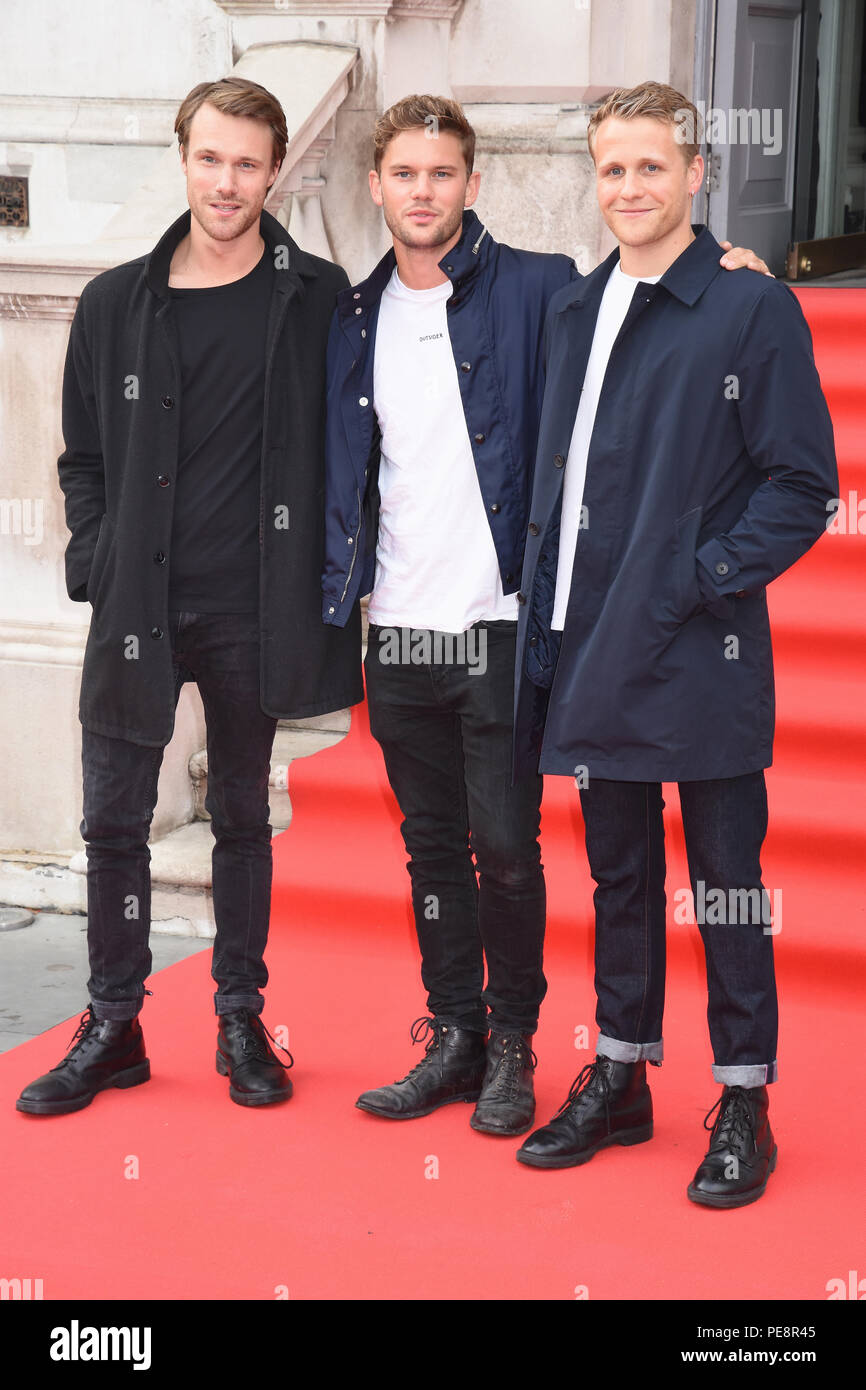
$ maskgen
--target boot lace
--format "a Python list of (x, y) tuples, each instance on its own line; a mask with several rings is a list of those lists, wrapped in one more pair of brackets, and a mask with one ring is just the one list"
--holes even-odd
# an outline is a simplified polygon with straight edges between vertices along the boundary
[(534, 1071), (537, 1065), (537, 1057), (533, 1050), (526, 1043), (521, 1034), (505, 1035), (502, 1040), (503, 1053), (497, 1067), (492, 1089), (505, 1099), (515, 1101), (519, 1096), (519, 1081), (524, 1066)]
[[(754, 1111), (746, 1090), (737, 1085), (723, 1091), (704, 1119), (704, 1127), (711, 1132), (711, 1148), (727, 1144), (734, 1152), (746, 1153), (750, 1143), (752, 1151), (757, 1151), (757, 1142)], [(708, 1123), (716, 1110), (719, 1110), (712, 1124)]]
[(89, 1004), (80, 1019), (76, 1031), (67, 1046), (67, 1054), (54, 1070), (67, 1064), (81, 1048), (98, 1022), (92, 1012), (92, 1008)]
[[(278, 1044), (258, 1015), (248, 1017), (247, 1024), (243, 1029), (240, 1041), (244, 1061), (257, 1061), (279, 1065), (286, 1070), (292, 1069), (295, 1060), (289, 1050)], [(272, 1053), (258, 1032), (256, 1025), (261, 1028), (267, 1038), (289, 1058), (288, 1063), (284, 1063)]]
[(571, 1085), (567, 1098), (555, 1115), (554, 1119), (567, 1113), (578, 1101), (582, 1093), (597, 1081), (603, 1099), (607, 1129), (610, 1130), (609, 1102), (610, 1088), (607, 1074), (597, 1058), (593, 1062), (586, 1064)]
[(442, 1033), (447, 1026), (434, 1017), (422, 1016), (413, 1022), (410, 1031), (410, 1038), (413, 1044), (426, 1042), (425, 1055), (402, 1079), (404, 1083), (432, 1064), (435, 1059), (433, 1054), (438, 1053), (439, 1057), (440, 1079), (443, 1075), (444, 1065), (441, 1049)]

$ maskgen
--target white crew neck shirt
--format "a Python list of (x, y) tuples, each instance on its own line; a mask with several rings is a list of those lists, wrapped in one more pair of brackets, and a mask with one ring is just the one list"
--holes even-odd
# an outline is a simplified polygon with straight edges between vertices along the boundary
[[(662, 275), (633, 277), (623, 273), (617, 261), (606, 284), (599, 311), (568, 454), (564, 479), (557, 577), (551, 628), (562, 631), (570, 592), (575, 553), (579, 537), (588, 454), (599, 400), (610, 354), (628, 310), (638, 283), (656, 284)], [(592, 517), (586, 517), (586, 525), (592, 525)]]
[(380, 626), (419, 627), (458, 634), (480, 620), (517, 620), (517, 595), (503, 595), (497, 556), (480, 489), (466, 423), (447, 320), (446, 302), (454, 290), (450, 280), (424, 291), (405, 287), (395, 268), (381, 299), (375, 343), (373, 397), (382, 435), (379, 479), (380, 507), (375, 580), (369, 606), (369, 620)]

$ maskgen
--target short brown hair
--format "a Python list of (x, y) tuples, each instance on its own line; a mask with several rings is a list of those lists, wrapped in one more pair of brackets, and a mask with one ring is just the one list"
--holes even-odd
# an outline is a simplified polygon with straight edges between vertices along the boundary
[(649, 81), (630, 89), (617, 89), (610, 93), (592, 115), (588, 124), (587, 139), (590, 152), (594, 160), (594, 142), (598, 126), (606, 119), (613, 117), (626, 120), (638, 117), (649, 117), (674, 126), (677, 140), (682, 145), (687, 165), (699, 154), (702, 137), (701, 119), (698, 110), (686, 96), (667, 85)]
[(472, 173), (475, 148), (475, 133), (459, 103), (448, 98), (424, 94), (413, 94), (393, 104), (377, 121), (374, 132), (374, 161), (376, 172), (380, 173), (383, 156), (388, 144), (401, 132), (422, 128), (432, 131), (434, 135), (444, 130), (456, 134), (460, 139), (468, 174)]
[(255, 119), (269, 126), (273, 141), (273, 164), (281, 164), (287, 148), (287, 129), (284, 111), (278, 99), (263, 86), (243, 78), (229, 76), (213, 82), (199, 84), (190, 91), (181, 104), (174, 125), (180, 148), (187, 154), (190, 127), (193, 117), (204, 103), (208, 103), (224, 114)]

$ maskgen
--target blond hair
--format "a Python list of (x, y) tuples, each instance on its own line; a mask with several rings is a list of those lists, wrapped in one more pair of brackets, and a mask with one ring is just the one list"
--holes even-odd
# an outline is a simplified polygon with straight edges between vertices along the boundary
[(700, 115), (693, 103), (681, 93), (664, 84), (648, 81), (630, 89), (619, 88), (611, 92), (593, 113), (588, 124), (587, 139), (590, 152), (594, 159), (594, 147), (597, 130), (604, 120), (614, 117), (626, 120), (641, 117), (648, 117), (673, 126), (677, 142), (681, 144), (687, 164), (691, 164), (699, 152), (703, 134)]

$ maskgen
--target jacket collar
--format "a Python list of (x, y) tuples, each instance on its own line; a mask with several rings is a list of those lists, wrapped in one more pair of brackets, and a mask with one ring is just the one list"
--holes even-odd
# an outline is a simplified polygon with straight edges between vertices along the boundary
[[(717, 274), (723, 273), (719, 263), (723, 253), (720, 245), (705, 226), (692, 224), (692, 229), (696, 237), (672, 264), (657, 283), (687, 306), (694, 305)], [(618, 246), (603, 263), (576, 285), (574, 292), (562, 307), (567, 308), (593, 299), (597, 293), (599, 285), (603, 286), (614, 266), (621, 259)]]
[[(275, 284), (278, 291), (284, 293), (294, 290), (303, 294), (302, 278), (314, 278), (318, 273), (314, 258), (302, 251), (275, 217), (263, 209), (260, 218), (260, 233), (266, 245), (266, 253), (273, 256), (275, 271)], [(192, 212), (188, 209), (167, 230), (145, 260), (145, 280), (151, 291), (160, 298), (168, 299), (168, 279), (171, 260), (176, 248), (190, 230)], [(278, 248), (287, 248), (288, 254), (281, 257), (277, 253)]]
[[(491, 254), (495, 242), (474, 212), (468, 209), (463, 212), (463, 225), (460, 239), (439, 263), (439, 267), (452, 283), (463, 282), (475, 275)], [(343, 319), (352, 316), (357, 308), (368, 309), (379, 301), (390, 279), (396, 264), (396, 256), (392, 246), (365, 280), (343, 290), (337, 296), (338, 312)]]

